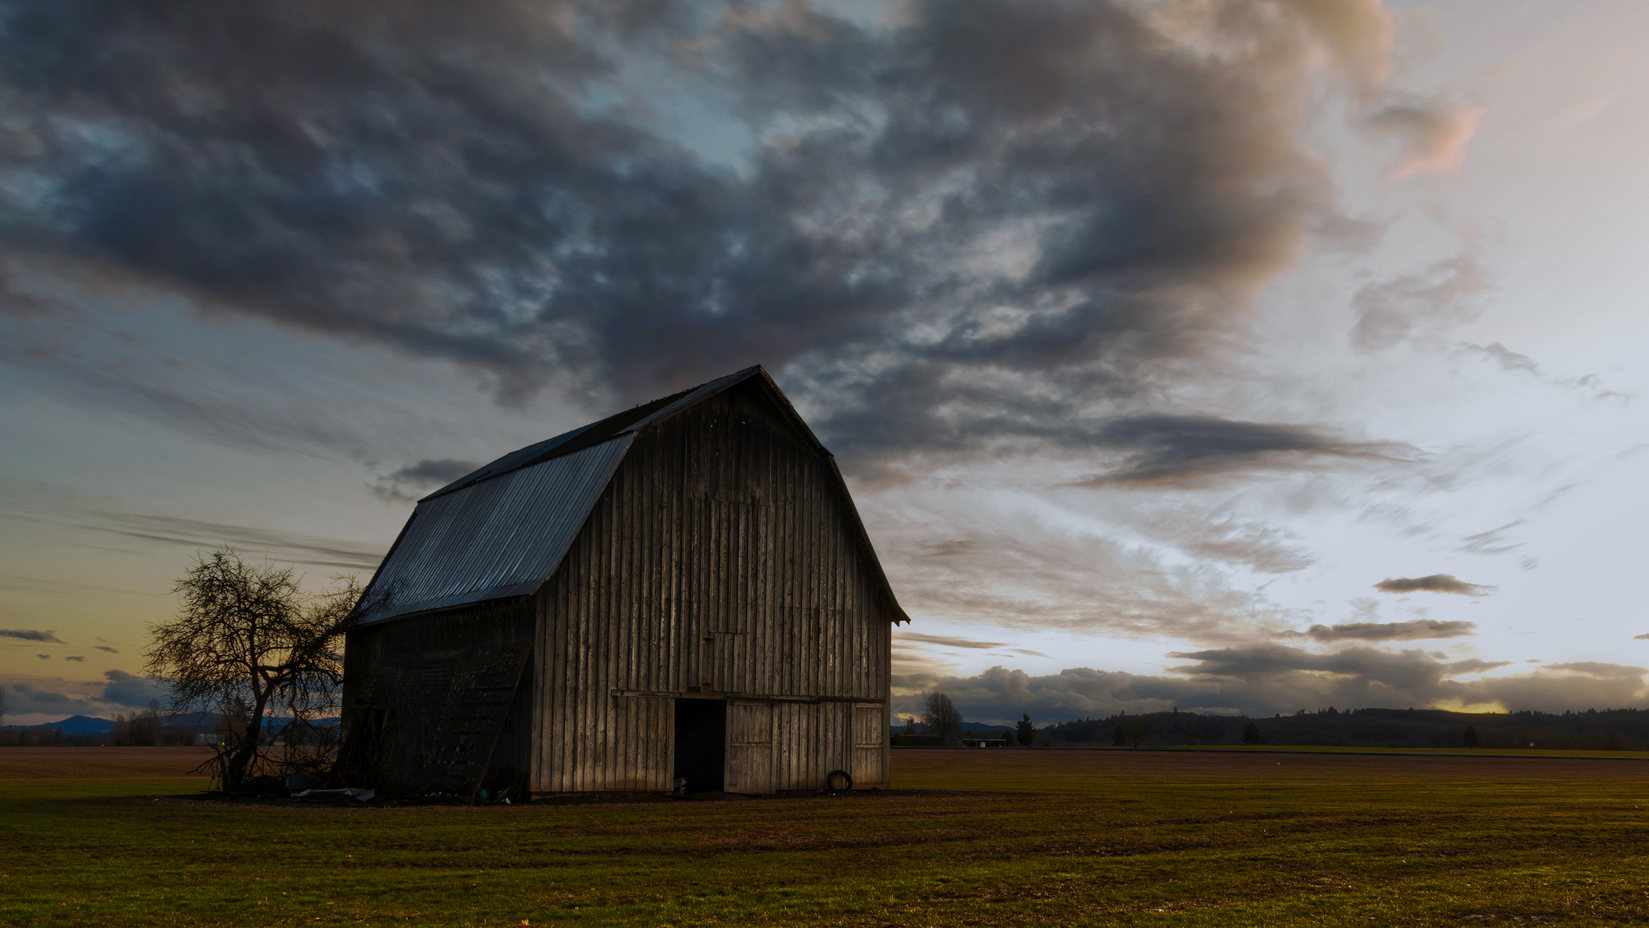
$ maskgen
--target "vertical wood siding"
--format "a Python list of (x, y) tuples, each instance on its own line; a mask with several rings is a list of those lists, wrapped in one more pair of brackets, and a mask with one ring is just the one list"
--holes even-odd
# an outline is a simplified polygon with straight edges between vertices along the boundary
[[(536, 596), (537, 638), (534, 699), (538, 731), (532, 788), (543, 791), (664, 790), (672, 786), (673, 698), (729, 699), (729, 773), (741, 783), (781, 790), (817, 788), (830, 770), (862, 770), (875, 776), (857, 785), (875, 785), (884, 779), (891, 625), (895, 612), (858, 534), (830, 461), (818, 455), (754, 389), (741, 385), (639, 433), (554, 577)], [(868, 728), (855, 732), (853, 703), (875, 707), (883, 742), (881, 763), (855, 762), (870, 747)]]
[(434, 789), (463, 795), (479, 788), (527, 786), (531, 762), (530, 701), (516, 698), (518, 681), (534, 641), (533, 601), (518, 599), (512, 602), (476, 604), (442, 612), (376, 623), (352, 630), (347, 636), (343, 718), (346, 763), (357, 767), (368, 783), (386, 795), (419, 794)]

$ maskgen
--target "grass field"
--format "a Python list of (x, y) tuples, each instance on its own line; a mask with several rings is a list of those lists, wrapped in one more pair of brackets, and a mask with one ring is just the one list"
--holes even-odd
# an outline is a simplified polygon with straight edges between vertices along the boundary
[(895, 750), (894, 791), (840, 798), (497, 807), (330, 808), (216, 804), (187, 799), (204, 781), (182, 775), (198, 758), (188, 749), (0, 749), (0, 924), (9, 925), (782, 925), (1596, 925), (1649, 923), (1649, 762), (1623, 759), (1468, 757), (1315, 753)]

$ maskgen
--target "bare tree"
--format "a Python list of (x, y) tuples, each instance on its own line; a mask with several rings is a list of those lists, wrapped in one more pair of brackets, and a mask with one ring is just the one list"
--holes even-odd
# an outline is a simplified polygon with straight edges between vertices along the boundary
[(112, 743), (118, 746), (153, 746), (163, 743), (163, 724), (160, 714), (159, 700), (151, 699), (147, 707), (129, 714), (115, 714), (111, 736)]
[(1143, 717), (1136, 716), (1130, 724), (1128, 730), (1128, 734), (1134, 748), (1138, 749), (1149, 732), (1147, 725)]
[(241, 790), (250, 776), (279, 770), (321, 769), (331, 763), (331, 744), (299, 747), (297, 737), (286, 738), (278, 755), (269, 741), (269, 720), (278, 716), (292, 735), (312, 729), (314, 720), (336, 714), (343, 669), (341, 645), (362, 592), (355, 578), (334, 578), (334, 589), (320, 594), (304, 594), (290, 568), (248, 564), (227, 546), (200, 557), (173, 589), (182, 599), (177, 619), (149, 627), (154, 642), (145, 653), (148, 671), (169, 678), (173, 711), (207, 711), (220, 717), (222, 741), (209, 762), (225, 791)]
[(9, 707), (6, 698), (5, 688), (0, 685), (0, 724), (3, 724)]
[(946, 694), (939, 690), (926, 695), (922, 721), (930, 732), (942, 738), (945, 744), (961, 743), (963, 718)]

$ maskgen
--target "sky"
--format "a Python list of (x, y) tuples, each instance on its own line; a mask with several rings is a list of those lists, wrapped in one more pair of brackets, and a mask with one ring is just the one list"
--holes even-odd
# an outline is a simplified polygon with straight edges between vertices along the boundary
[(1649, 65), (1634, 45), (1649, 29), (1649, 7), (1635, 1), (1414, 3), (1372, 0), (1142, 0), (926, 2), (393, 2), (61, 3), (0, 3), (0, 675), (15, 723), (130, 711), (164, 692), (143, 666), (148, 627), (176, 610), (172, 586), (198, 553), (222, 545), (300, 571), (312, 590), (343, 574), (369, 576), (421, 495), (482, 462), (598, 417), (756, 363), (764, 364), (839, 461), (909, 623), (895, 630), (895, 711), (942, 688), (970, 720), (1043, 722), (1165, 709), (1263, 715), (1330, 706), (1565, 711), (1649, 703), (1649, 623), (1638, 594), (1649, 355)]

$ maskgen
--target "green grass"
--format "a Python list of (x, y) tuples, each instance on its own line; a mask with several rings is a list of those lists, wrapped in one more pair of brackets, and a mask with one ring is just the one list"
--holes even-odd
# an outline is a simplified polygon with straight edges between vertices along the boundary
[(394, 809), (233, 806), (166, 799), (198, 790), (199, 779), (121, 779), (112, 748), (94, 779), (23, 777), (0, 750), (0, 925), (554, 925), (1332, 925), (1625, 924), (1649, 922), (1649, 762), (1574, 759), (1101, 751), (895, 751), (895, 791), (875, 795), (714, 803)]

